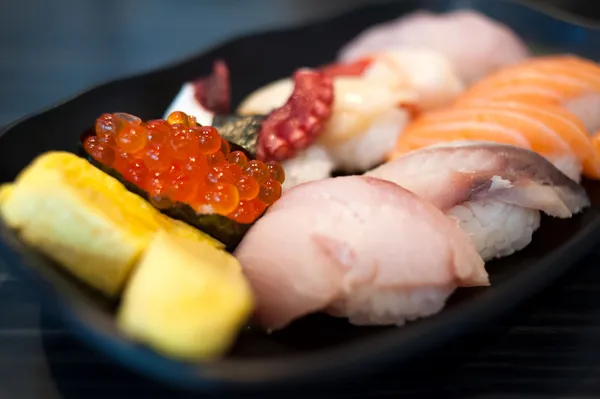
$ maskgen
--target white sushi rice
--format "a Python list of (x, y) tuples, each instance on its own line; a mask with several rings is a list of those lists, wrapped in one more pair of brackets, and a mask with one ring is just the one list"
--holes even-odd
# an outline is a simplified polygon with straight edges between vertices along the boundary
[(294, 158), (281, 162), (287, 176), (282, 187), (284, 191), (302, 183), (328, 178), (335, 169), (347, 172), (353, 172), (370, 169), (380, 163), (395, 143), (404, 126), (408, 123), (410, 118), (407, 111), (400, 109), (393, 109), (383, 114), (363, 133), (356, 137), (346, 140), (336, 145), (325, 146), (320, 144), (314, 144)]
[(379, 116), (368, 129), (356, 137), (346, 140), (336, 145), (327, 146), (328, 153), (333, 160), (337, 168), (349, 172), (363, 171), (371, 168), (382, 162), (385, 158), (386, 154), (393, 148), (404, 127), (411, 120), (408, 112), (402, 109), (392, 109)]
[(402, 326), (407, 322), (433, 315), (439, 312), (444, 306), (448, 297), (455, 291), (456, 286), (406, 288), (386, 288), (370, 285), (361, 285), (353, 288), (344, 299), (335, 303), (328, 308), (328, 313), (337, 317), (346, 317), (353, 325), (395, 325)]
[(319, 145), (313, 145), (293, 158), (282, 162), (285, 173), (285, 180), (282, 186), (284, 192), (295, 186), (306, 182), (324, 179), (329, 177), (334, 169), (335, 165), (333, 161), (325, 149)]
[(540, 211), (495, 201), (482, 201), (480, 202), (467, 202), (452, 208), (445, 214), (458, 220), (460, 227), (469, 234), (478, 252), (485, 261), (510, 255), (526, 247), (532, 240), (532, 236), (540, 224)]
[(190, 115), (194, 116), (199, 124), (207, 126), (208, 125), (212, 125), (214, 114), (210, 111), (205, 109), (195, 98), (195, 91), (192, 83), (185, 83), (166, 111), (163, 117), (166, 120), (169, 114), (175, 111), (180, 111)]

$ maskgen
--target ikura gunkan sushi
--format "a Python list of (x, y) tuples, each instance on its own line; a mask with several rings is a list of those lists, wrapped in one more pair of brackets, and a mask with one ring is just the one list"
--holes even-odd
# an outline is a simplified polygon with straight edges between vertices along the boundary
[(128, 188), (150, 200), (152, 204), (174, 218), (180, 219), (201, 229), (230, 246), (234, 246), (252, 223), (272, 204), (281, 196), (281, 185), (285, 179), (285, 174), (280, 164), (275, 161), (264, 162), (252, 159), (242, 149), (232, 151), (232, 145), (220, 135), (215, 127), (198, 125), (195, 118), (180, 112), (173, 112), (164, 120), (152, 120), (145, 122), (134, 116), (122, 113), (104, 114), (97, 119), (93, 135), (86, 137), (83, 142), (83, 147), (94, 163), (105, 171), (127, 183)]

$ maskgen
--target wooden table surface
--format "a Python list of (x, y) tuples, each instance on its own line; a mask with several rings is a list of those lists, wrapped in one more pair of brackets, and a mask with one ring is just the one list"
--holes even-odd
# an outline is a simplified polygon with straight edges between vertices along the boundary
[[(154, 68), (198, 52), (220, 41), (249, 31), (305, 22), (336, 13), (368, 1), (275, 0), (267, 1), (227, 0), (211, 1), (177, 0), (84, 1), (80, 0), (20, 0), (0, 2), (0, 126), (106, 80)], [(499, 398), (600, 397), (600, 254), (590, 257), (553, 287), (527, 305), (493, 332), (486, 332), (473, 337), (474, 344), (424, 360), (427, 364), (409, 375), (393, 370), (369, 379), (349, 381), (342, 386), (325, 388), (307, 387), (321, 393), (311, 397), (368, 397), (397, 398), (403, 395), (440, 398), (457, 397)], [(5, 265), (0, 265), (0, 399), (161, 398), (198, 397), (160, 387), (109, 362), (103, 356), (84, 347), (66, 332), (52, 315), (46, 313), (26, 285), (7, 274)], [(306, 392), (276, 393), (268, 397), (308, 397)]]

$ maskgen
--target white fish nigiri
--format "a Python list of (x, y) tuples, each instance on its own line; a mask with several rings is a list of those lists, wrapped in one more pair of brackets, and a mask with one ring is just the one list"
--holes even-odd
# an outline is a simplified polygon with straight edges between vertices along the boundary
[(429, 49), (446, 56), (462, 80), (467, 83), (472, 83), (489, 73), (504, 66), (513, 64), (531, 56), (523, 41), (506, 26), (480, 13), (466, 10), (439, 14), (423, 11), (416, 12), (369, 28), (344, 46), (339, 53), (339, 60), (349, 62), (375, 52), (397, 49)]
[(401, 325), (407, 321), (435, 314), (443, 308), (446, 300), (458, 286), (486, 286), (490, 284), (483, 262), (465, 233), (436, 207), (397, 185), (378, 179), (362, 176), (346, 176), (304, 183), (286, 192), (248, 232), (234, 253), (251, 284), (258, 302), (257, 317), (263, 326), (272, 330), (281, 329), (297, 318), (320, 311), (347, 318), (355, 325)]
[(540, 211), (555, 217), (569, 218), (589, 205), (589, 199), (584, 189), (561, 172), (545, 158), (532, 151), (519, 147), (494, 143), (478, 142), (455, 142), (420, 149), (406, 154), (382, 165), (365, 174), (393, 182), (428, 200), (448, 215), (458, 219), (461, 226), (471, 237), (480, 255), (486, 260), (509, 255), (523, 248), (531, 242), (533, 232), (540, 226)]

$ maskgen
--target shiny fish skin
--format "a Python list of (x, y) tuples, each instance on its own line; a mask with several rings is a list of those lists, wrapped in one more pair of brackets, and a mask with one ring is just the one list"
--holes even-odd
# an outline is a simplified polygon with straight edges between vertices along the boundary
[(492, 199), (528, 208), (540, 210), (552, 216), (561, 217), (569, 217), (590, 205), (589, 199), (584, 188), (561, 172), (545, 158), (532, 151), (509, 145), (473, 141), (451, 143), (424, 148), (404, 155), (369, 171), (365, 175), (391, 181), (427, 199), (444, 211), (462, 202), (476, 200)]

